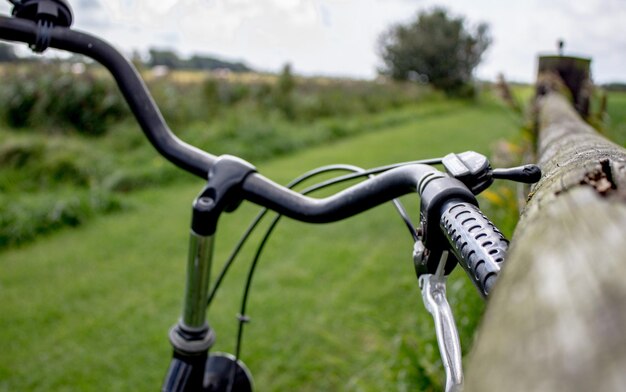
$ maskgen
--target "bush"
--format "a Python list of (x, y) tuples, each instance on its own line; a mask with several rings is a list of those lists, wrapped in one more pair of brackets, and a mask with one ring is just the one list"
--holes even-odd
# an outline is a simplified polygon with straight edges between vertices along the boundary
[(81, 143), (71, 139), (52, 136), (45, 139), (36, 136), (22, 137), (7, 138), (0, 146), (0, 163), (3, 174), (0, 178), (0, 190), (7, 192), (19, 191), (34, 192), (53, 192), (58, 188), (73, 186), (81, 188), (98, 187), (103, 176), (110, 170), (111, 160), (102, 150), (94, 147), (87, 143)]
[[(0, 88), (0, 110), (6, 123), (13, 128), (42, 128), (48, 131), (72, 129), (87, 135), (100, 135), (106, 132), (109, 126), (128, 114), (127, 106), (112, 80), (95, 76), (92, 71), (77, 75), (62, 70), (58, 65), (22, 64), (17, 67), (9, 67), (3, 77), (3, 82)], [(32, 68), (37, 67), (36, 71)]]
[(0, 195), (0, 248), (17, 245), (27, 242), (42, 234), (46, 234), (64, 227), (73, 227), (79, 225), (92, 216), (99, 213), (105, 213), (120, 210), (122, 205), (118, 198), (109, 193), (103, 192), (78, 192), (72, 191), (70, 195), (59, 196), (43, 193), (31, 195), (22, 194), (18, 197), (4, 195)]

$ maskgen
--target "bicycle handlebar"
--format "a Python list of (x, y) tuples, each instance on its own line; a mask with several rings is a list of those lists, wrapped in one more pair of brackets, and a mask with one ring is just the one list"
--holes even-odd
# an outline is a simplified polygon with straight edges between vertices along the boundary
[(459, 200), (449, 200), (443, 205), (440, 223), (442, 231), (450, 243), (458, 261), (468, 274), (473, 282), (484, 296), (488, 296), (500, 272), (500, 265), (504, 261), (506, 252), (508, 248), (508, 242), (501, 233), (489, 219), (485, 217), (475, 205)]
[[(414, 192), (420, 187), (420, 196), (431, 181), (422, 179), (438, 177), (442, 174), (430, 166), (421, 164), (414, 164), (390, 170), (324, 199), (317, 199), (304, 196), (278, 184), (253, 171), (243, 177), (240, 184), (240, 197), (294, 219), (312, 223), (323, 223), (337, 221), (354, 215), (408, 193)], [(50, 47), (84, 55), (100, 63), (110, 71), (146, 137), (160, 154), (179, 167), (206, 180), (212, 172), (220, 158), (181, 141), (171, 131), (143, 81), (133, 65), (108, 43), (94, 36), (65, 27), (52, 27), (46, 33)], [(460, 260), (470, 260), (462, 266), (474, 276), (477, 284), (484, 294), (488, 293), (499, 269), (498, 260), (506, 248), (501, 245), (503, 238), (491, 223), (470, 204), (465, 204), (464, 211), (468, 211), (487, 234), (490, 243), (499, 244), (495, 248), (466, 245), (477, 241), (471, 239), (473, 227), (466, 228), (466, 221), (459, 221), (458, 215), (452, 215), (453, 208), (445, 209), (442, 228), (447, 235)], [(0, 16), (0, 39), (24, 42), (32, 46), (41, 39), (38, 24), (30, 20)], [(468, 191), (455, 194), (465, 201), (474, 196)], [(452, 198), (454, 194), (447, 193), (441, 200)], [(440, 173), (434, 177), (429, 173)]]
[[(167, 125), (158, 108), (133, 65), (108, 43), (92, 35), (61, 27), (54, 27), (51, 31), (50, 47), (88, 56), (105, 66), (113, 76), (147, 138), (159, 153), (179, 167), (206, 180), (209, 172), (219, 158), (186, 143), (176, 137)], [(247, 176), (242, 185), (242, 195), (245, 199), (300, 221), (319, 223), (341, 220), (405, 194), (415, 191), (419, 180), (425, 173), (435, 170), (427, 165), (413, 165), (392, 170), (325, 199), (316, 199), (303, 196), (271, 181), (260, 174), (255, 173)], [(28, 20), (0, 16), (0, 39), (24, 42), (32, 45), (37, 40), (37, 24)]]
[[(206, 180), (212, 167), (219, 160), (216, 156), (192, 146), (178, 139), (171, 131), (141, 78), (133, 65), (108, 43), (89, 34), (62, 27), (53, 27), (51, 31), (50, 47), (84, 55), (93, 59), (100, 63), (110, 71), (146, 137), (160, 154), (179, 167)], [(351, 216), (402, 195), (415, 191), (418, 182), (425, 172), (435, 170), (425, 165), (411, 165), (412, 169), (406, 167), (393, 170), (357, 185), (326, 199), (316, 199), (303, 196), (271, 181), (257, 173), (247, 176), (242, 186), (242, 195), (245, 199), (300, 221), (319, 223), (335, 221)], [(37, 24), (29, 20), (0, 16), (0, 39), (23, 42), (33, 45), (37, 38)]]

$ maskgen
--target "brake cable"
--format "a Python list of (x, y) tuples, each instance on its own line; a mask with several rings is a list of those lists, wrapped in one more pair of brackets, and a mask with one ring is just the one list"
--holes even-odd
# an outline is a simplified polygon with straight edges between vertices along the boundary
[[(422, 164), (433, 165), (442, 163), (442, 158), (429, 159), (403, 162), (389, 165), (382, 166), (333, 178), (319, 183), (315, 185), (315, 189), (307, 190), (301, 192), (304, 194), (352, 180), (376, 174), (399, 167), (417, 164)], [(208, 296), (207, 306), (210, 306), (222, 282), (237, 256), (255, 229), (265, 216), (270, 210), (266, 208), (262, 208), (255, 218), (251, 222), (239, 241), (233, 248), (233, 250), (225, 262)], [(356, 166), (336, 164), (324, 166), (311, 170), (296, 178), (285, 186), (291, 189), (303, 182), (317, 175), (338, 170), (349, 170), (356, 169)], [(410, 231), (413, 238), (415, 238), (417, 234), (414, 227), (408, 219), (408, 215), (401, 205), (397, 205), (394, 200), (395, 207), (403, 210), (398, 210)]]
[[(366, 176), (371, 177), (375, 174), (398, 167), (414, 164), (436, 164), (441, 163), (441, 159), (433, 159), (407, 162), (379, 167), (367, 170), (352, 165), (333, 165), (321, 167), (308, 172), (297, 178), (286, 186), (291, 189), (300, 183), (317, 175), (339, 170), (348, 170), (354, 173), (334, 178), (321, 182), (299, 192), (304, 195), (337, 184)], [(238, 362), (240, 358), (244, 327), (251, 319), (246, 315), (246, 310), (254, 274), (263, 250), (279, 221), (282, 215), (277, 214), (272, 221), (265, 234), (258, 246), (247, 277), (241, 304), (240, 312), (237, 317), (239, 323), (236, 342), (234, 363)], [(250, 235), (267, 213), (268, 209), (263, 209), (254, 219), (234, 249), (217, 279), (208, 299), (209, 303), (213, 300), (218, 288), (237, 255)], [(394, 199), (393, 203), (408, 229), (414, 241), (419, 238), (415, 228), (402, 204), (398, 199)], [(237, 368), (233, 365), (228, 385), (232, 387)]]

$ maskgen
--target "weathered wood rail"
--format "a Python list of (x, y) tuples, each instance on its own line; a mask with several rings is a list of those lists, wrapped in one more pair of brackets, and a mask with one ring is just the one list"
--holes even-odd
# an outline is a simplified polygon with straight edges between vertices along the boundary
[(611, 391), (626, 390), (626, 150), (603, 138), (581, 119), (567, 99), (554, 91), (537, 99), (539, 132), (537, 150), (538, 162), (543, 172), (543, 178), (533, 189), (513, 239), (507, 263), (491, 297), (480, 331), (468, 364), (465, 391)]

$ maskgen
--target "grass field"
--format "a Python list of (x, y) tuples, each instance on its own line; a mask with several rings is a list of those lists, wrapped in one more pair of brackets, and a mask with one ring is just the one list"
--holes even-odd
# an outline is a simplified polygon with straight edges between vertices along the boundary
[(607, 116), (606, 120), (607, 126), (606, 135), (618, 144), (626, 147), (626, 92), (608, 92), (607, 109)]
[[(143, 391), (159, 389), (171, 355), (166, 333), (179, 316), (183, 288), (190, 203), (203, 184), (199, 181), (190, 181), (130, 194), (132, 208), (112, 215), (96, 217), (78, 230), (63, 230), (25, 246), (0, 252), (0, 391), (54, 390), (107, 391)], [(423, 308), (411, 260), (412, 243), (408, 233), (390, 206), (384, 206), (342, 223), (316, 226), (284, 220), (267, 248), (254, 283), (242, 358), (253, 372), (259, 391), (378, 391), (441, 390), (444, 377), (430, 316)], [(267, 176), (283, 183), (305, 170), (335, 161), (369, 166), (430, 157), (473, 149), (487, 154), (498, 138), (516, 137), (521, 121), (498, 104), (450, 102), (421, 103), (410, 110), (413, 120), (261, 164), (259, 170)], [(233, 352), (238, 305), (251, 252), (251, 247), (232, 271), (208, 316), (219, 337), (215, 350)], [(454, 274), (448, 288), (466, 354), (484, 305), (469, 282), (460, 272)], [(257, 208), (245, 203), (236, 213), (221, 218), (215, 264), (219, 265)], [(415, 218), (419, 204), (415, 197), (405, 197), (409, 209)]]

